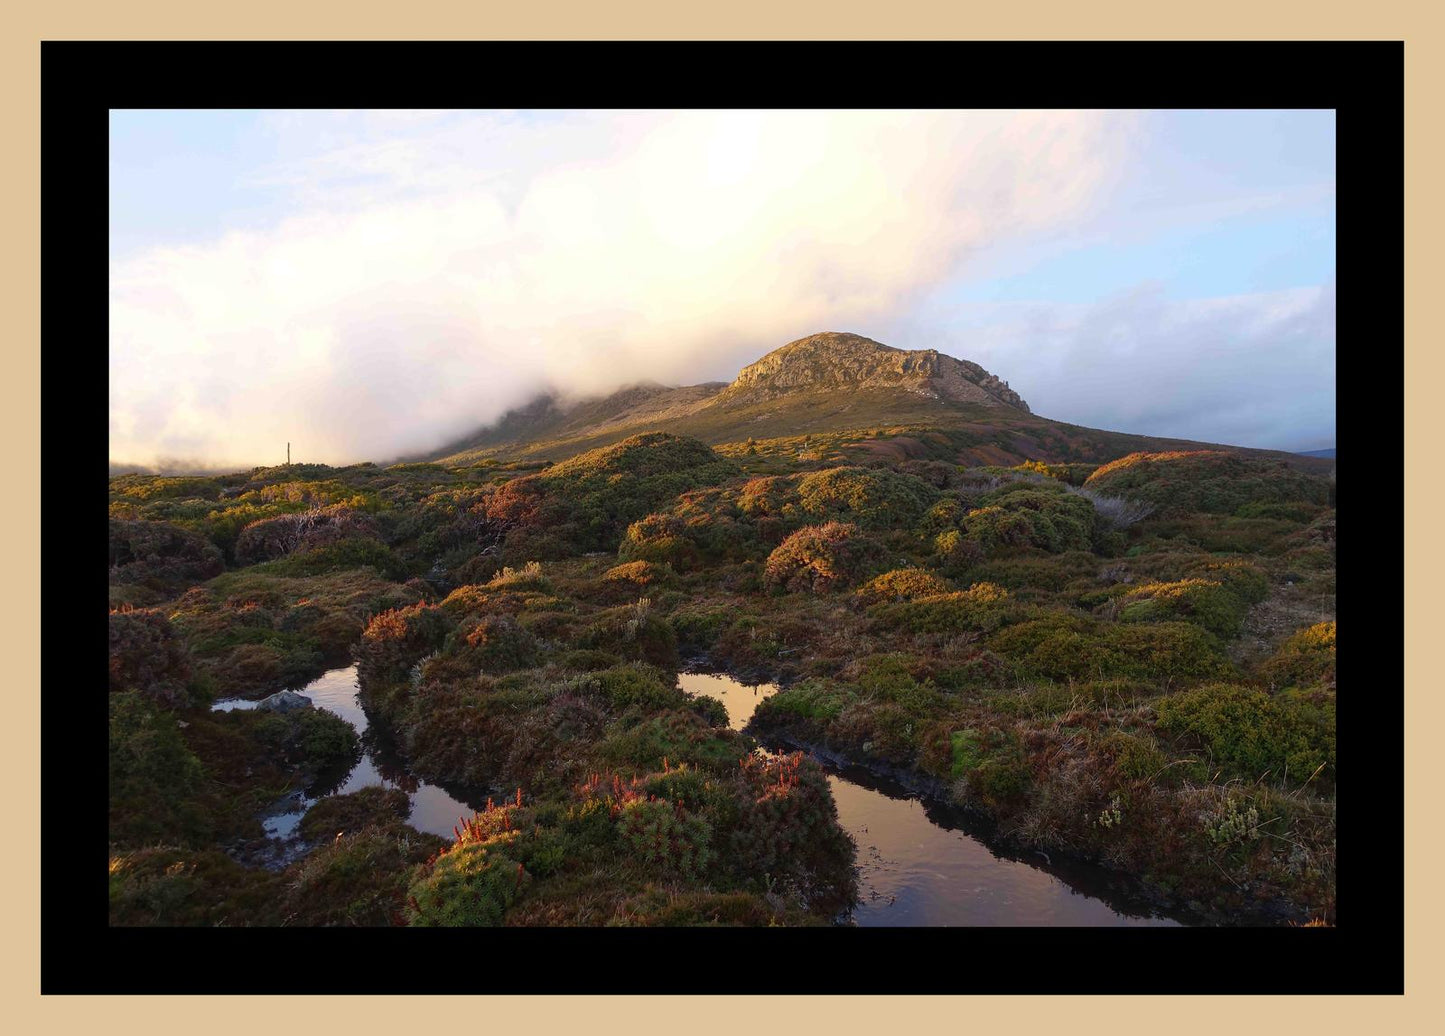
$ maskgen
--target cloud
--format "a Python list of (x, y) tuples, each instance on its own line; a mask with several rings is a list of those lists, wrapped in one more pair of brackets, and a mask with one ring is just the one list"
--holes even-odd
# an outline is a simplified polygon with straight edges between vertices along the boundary
[(291, 440), (296, 457), (338, 463), (428, 449), (473, 429), (547, 386), (574, 393), (604, 391), (645, 378), (674, 384), (726, 378), (763, 352), (813, 330), (847, 330), (896, 315), (982, 250), (1008, 238), (1067, 226), (1087, 212), (1122, 166), (1134, 116), (1087, 112), (733, 112), (444, 115), (399, 119), (344, 113), (278, 113), (272, 124), (280, 141), (309, 133), (329, 142), (323, 153), (289, 157), (254, 175), (253, 182), (290, 196), (295, 215), (262, 232), (234, 232), (202, 245), (153, 249), (112, 264), (110, 300), (111, 457), (143, 463), (164, 455), (240, 465), (275, 461)]
[(1170, 298), (1159, 284), (1145, 283), (1092, 304), (999, 303), (962, 305), (922, 321), (899, 321), (890, 331), (916, 343), (973, 359), (1004, 377), (1043, 416), (1085, 426), (1254, 447), (1305, 450), (1335, 445), (1335, 282), (1320, 286), (1226, 297), (1184, 300)]

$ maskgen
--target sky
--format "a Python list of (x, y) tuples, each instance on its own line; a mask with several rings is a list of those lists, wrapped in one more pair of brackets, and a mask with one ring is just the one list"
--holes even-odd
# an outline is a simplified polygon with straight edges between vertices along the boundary
[(903, 349), (931, 348), (979, 363), (1010, 383), (1040, 415), (1091, 427), (1300, 452), (1335, 446), (1335, 125), (1333, 111), (112, 111), (110, 121), (110, 455), (113, 462), (238, 468), (282, 461), (288, 440), (297, 459), (334, 463), (388, 459), (445, 445), (547, 390), (578, 398), (644, 380), (675, 384), (731, 380), (739, 368), (784, 343), (821, 330), (854, 332)]

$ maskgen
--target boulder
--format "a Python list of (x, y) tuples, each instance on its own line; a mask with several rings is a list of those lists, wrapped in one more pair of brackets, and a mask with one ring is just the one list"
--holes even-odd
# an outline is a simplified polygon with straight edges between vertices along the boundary
[(313, 707), (311, 699), (292, 691), (281, 691), (266, 697), (257, 703), (256, 709), (284, 713)]

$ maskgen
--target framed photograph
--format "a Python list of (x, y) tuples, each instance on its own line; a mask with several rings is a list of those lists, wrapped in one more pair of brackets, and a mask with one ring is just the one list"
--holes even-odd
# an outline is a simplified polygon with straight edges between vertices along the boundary
[[(43, 47), (44, 547), (70, 588), (44, 592), (44, 986), (52, 992), (1398, 992), (1403, 984), (1402, 688), (1384, 651), (1366, 698), (1363, 621), (1347, 620), (1346, 701), (1336, 710), (1339, 576), (1363, 586), (1365, 507), (1353, 507), (1345, 564), (1336, 561), (1336, 446), (1360, 469), (1399, 414), (1392, 367), (1402, 333), (1402, 47), (1398, 44), (434, 44), (48, 43)], [(91, 622), (91, 436), (104, 412), (108, 450), (108, 730), (64, 678), (102, 642)], [(76, 812), (107, 786), (108, 903)], [(1378, 558), (1401, 544), (1394, 521), (1369, 531)]]

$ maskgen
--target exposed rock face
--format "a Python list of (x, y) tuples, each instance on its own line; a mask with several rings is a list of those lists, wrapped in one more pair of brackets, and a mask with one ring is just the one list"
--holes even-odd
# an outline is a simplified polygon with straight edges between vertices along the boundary
[(959, 360), (933, 350), (900, 350), (851, 333), (823, 332), (789, 343), (743, 369), (735, 381), (717, 397), (718, 404), (741, 399), (766, 399), (795, 391), (831, 391), (866, 388), (895, 388), (959, 402), (1005, 406), (1028, 412), (1028, 405), (1002, 381), (975, 363)]
[(272, 711), (284, 713), (313, 707), (311, 699), (297, 693), (289, 691), (281, 691), (267, 697), (258, 702), (256, 706), (257, 710)]

